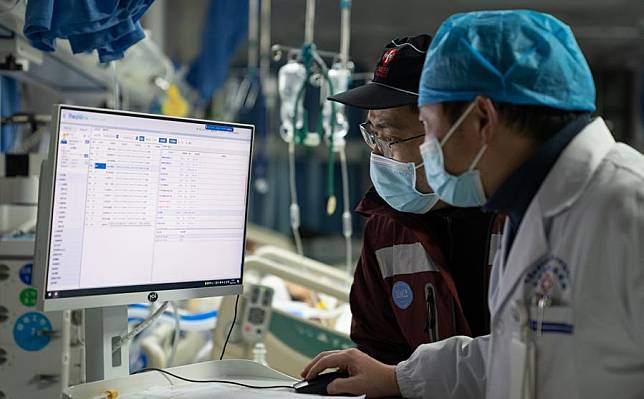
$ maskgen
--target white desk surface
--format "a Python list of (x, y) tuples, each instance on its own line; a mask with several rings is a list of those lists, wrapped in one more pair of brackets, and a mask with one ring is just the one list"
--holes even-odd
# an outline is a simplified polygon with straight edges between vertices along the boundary
[[(193, 383), (183, 381), (159, 372), (152, 371), (121, 378), (84, 384), (66, 389), (62, 397), (69, 399), (87, 399), (104, 398), (103, 394), (110, 389), (118, 392), (118, 399), (202, 399), (237, 398), (241, 399), (278, 398), (311, 399), (319, 397), (318, 395), (303, 395), (295, 393), (292, 389), (281, 388), (260, 390), (241, 387), (228, 384), (208, 383)], [(201, 380), (214, 379), (220, 379), (261, 386), (276, 385), (292, 385), (298, 381), (291, 377), (254, 362), (246, 360), (223, 360), (221, 361), (211, 361), (166, 369), (169, 371), (186, 378)]]

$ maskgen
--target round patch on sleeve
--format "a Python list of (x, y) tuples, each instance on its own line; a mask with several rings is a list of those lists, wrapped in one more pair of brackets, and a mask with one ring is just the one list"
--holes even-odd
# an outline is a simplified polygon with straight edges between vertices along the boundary
[(406, 283), (402, 281), (398, 281), (393, 285), (392, 292), (392, 298), (395, 305), (399, 308), (403, 310), (407, 309), (413, 301), (413, 292), (410, 286)]

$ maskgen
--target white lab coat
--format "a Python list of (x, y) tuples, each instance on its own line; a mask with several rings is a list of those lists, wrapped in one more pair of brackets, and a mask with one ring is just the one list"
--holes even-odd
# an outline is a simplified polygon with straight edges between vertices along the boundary
[[(487, 398), (491, 399), (531, 397), (513, 389), (513, 384), (521, 384), (531, 372), (522, 373), (526, 364), (534, 365), (531, 369), (536, 375), (533, 397), (574, 399), (603, 398), (644, 398), (644, 156), (626, 145), (615, 142), (602, 119), (597, 118), (581, 131), (564, 150), (528, 207), (507, 258), (505, 238), (495, 260), (490, 285), (491, 335), (476, 338), (454, 337), (435, 343), (420, 346), (409, 359), (396, 366), (397, 379), (403, 396), (413, 398)], [(527, 332), (528, 341), (536, 354), (534, 363), (520, 358), (525, 348), (520, 338), (522, 332)], [(552, 303), (539, 309), (533, 298), (547, 292)], [(529, 312), (528, 322), (522, 324), (523, 317)], [(541, 336), (532, 330), (541, 327)]]

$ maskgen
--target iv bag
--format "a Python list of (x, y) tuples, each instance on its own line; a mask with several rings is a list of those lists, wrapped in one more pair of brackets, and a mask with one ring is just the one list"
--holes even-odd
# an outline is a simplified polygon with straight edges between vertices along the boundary
[[(325, 100), (323, 108), (323, 120), (326, 138), (333, 133), (334, 142), (339, 142), (348, 134), (348, 122), (345, 113), (345, 105), (335, 102), (335, 122), (333, 132), (331, 132), (331, 121), (332, 105), (331, 101)], [(339, 64), (335, 64), (328, 72), (328, 75), (333, 87), (333, 93), (329, 93), (330, 96), (347, 91), (351, 73), (348, 69), (342, 68)]]
[(306, 80), (306, 70), (303, 64), (294, 61), (290, 61), (280, 68), (278, 74), (278, 86), (281, 103), (280, 115), (281, 119), (280, 135), (284, 141), (291, 142), (294, 138), (294, 133), (295, 127), (299, 128), (303, 128), (303, 95), (298, 102), (298, 111), (295, 119), (296, 127), (293, 126), (296, 99), (299, 91)]

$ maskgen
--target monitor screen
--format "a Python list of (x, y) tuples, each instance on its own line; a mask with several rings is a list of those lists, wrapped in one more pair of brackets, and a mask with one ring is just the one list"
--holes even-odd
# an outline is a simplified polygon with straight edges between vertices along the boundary
[(54, 146), (49, 160), (52, 171), (44, 299), (76, 298), (139, 292), (156, 293), (171, 290), (241, 285), (253, 130), (253, 126), (63, 106), (59, 106)]

